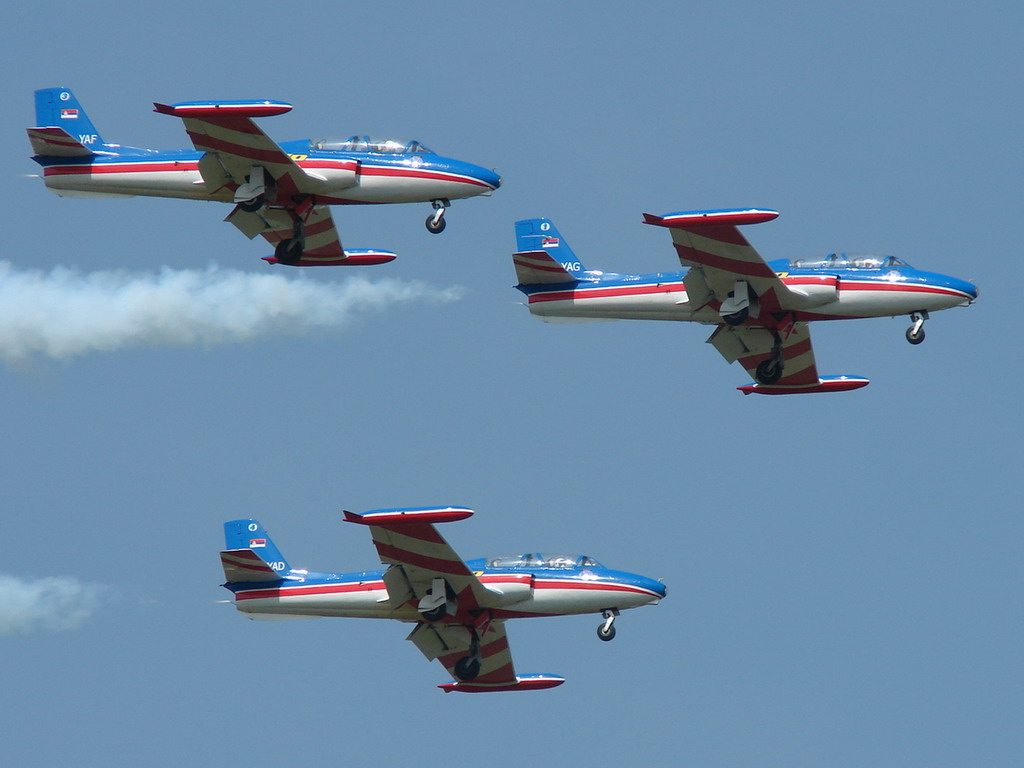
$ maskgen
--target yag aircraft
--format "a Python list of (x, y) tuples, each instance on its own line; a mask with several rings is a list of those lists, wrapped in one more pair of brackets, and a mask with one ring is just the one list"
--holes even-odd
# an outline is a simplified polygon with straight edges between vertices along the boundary
[(645, 319), (691, 321), (718, 326), (708, 340), (728, 362), (738, 361), (756, 381), (738, 389), (744, 393), (779, 394), (845, 391), (867, 386), (868, 379), (855, 376), (819, 376), (807, 325), (810, 321), (909, 315), (912, 323), (905, 336), (914, 345), (924, 340), (924, 323), (930, 312), (971, 303), (979, 296), (977, 288), (965, 280), (915, 269), (897, 257), (834, 253), (823, 258), (765, 261), (736, 227), (773, 220), (778, 212), (758, 209), (727, 209), (670, 213), (663, 216), (644, 214), (645, 223), (668, 228), (680, 261), (689, 270), (635, 275), (586, 270), (549, 219), (522, 220), (516, 223), (517, 249), (513, 259), (519, 283), (516, 287), (527, 296), (530, 312), (544, 319)]
[(518, 675), (514, 669), (504, 622), (513, 618), (599, 613), (605, 618), (597, 630), (602, 641), (615, 637), (614, 621), (622, 609), (658, 603), (667, 593), (662, 582), (635, 574), (610, 570), (588, 556), (569, 554), (525, 554), (463, 561), (435, 528), (435, 524), (463, 520), (474, 513), (460, 506), (375, 510), (361, 514), (344, 511), (345, 521), (366, 525), (386, 570), (352, 573), (317, 573), (291, 568), (257, 520), (237, 520), (225, 523), (226, 550), (220, 553), (227, 587), (234, 595), (236, 608), (251, 618), (349, 617), (394, 619), (416, 624), (408, 637), (428, 660), (438, 659), (456, 680), (439, 686), (446, 692), (480, 692), (542, 689), (560, 685), (565, 678), (544, 674)]
[(275, 254), (266, 261), (296, 266), (381, 264), (396, 258), (392, 252), (366, 249), (344, 250), (328, 205), (431, 202), (435, 210), (427, 219), (427, 229), (436, 234), (445, 228), (444, 213), (451, 200), (489, 194), (501, 185), (498, 173), (466, 162), (439, 156), (419, 142), (357, 136), (275, 143), (252, 119), (286, 113), (293, 107), (281, 101), (199, 101), (154, 105), (157, 112), (181, 118), (195, 149), (169, 150), (140, 149), (105, 142), (70, 89), (51, 88), (35, 91), (36, 127), (27, 129), (35, 160), (42, 167), (45, 185), (61, 196), (98, 197), (152, 196), (225, 202), (235, 204), (227, 219), (250, 239), (260, 234), (275, 247)]

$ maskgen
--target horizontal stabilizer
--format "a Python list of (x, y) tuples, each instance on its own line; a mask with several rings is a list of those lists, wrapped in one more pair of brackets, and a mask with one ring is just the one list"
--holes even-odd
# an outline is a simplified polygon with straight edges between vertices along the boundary
[(84, 157), (93, 156), (95, 153), (84, 145), (81, 141), (75, 138), (62, 128), (58, 127), (39, 127), (37, 128), (28, 128), (27, 132), (34, 155), (41, 157)]
[(556, 284), (574, 282), (577, 278), (562, 264), (546, 251), (527, 251), (513, 254), (513, 260), (517, 278), (520, 285)]
[(514, 683), (507, 683), (495, 685), (480, 684), (472, 681), (462, 682), (453, 681), (439, 686), (445, 693), (454, 692), (464, 692), (468, 693), (535, 690), (541, 690), (556, 687), (565, 682), (565, 678), (553, 675), (535, 674), (531, 675), (518, 675)]
[(220, 553), (222, 565), (227, 582), (268, 582), (281, 580), (280, 574), (271, 569), (267, 563), (251, 549), (226, 550)]
[(753, 383), (736, 388), (745, 395), (756, 394), (776, 395), (850, 391), (864, 387), (869, 384), (869, 380), (863, 377), (851, 376), (827, 376), (819, 378), (817, 384), (805, 385), (770, 385)]

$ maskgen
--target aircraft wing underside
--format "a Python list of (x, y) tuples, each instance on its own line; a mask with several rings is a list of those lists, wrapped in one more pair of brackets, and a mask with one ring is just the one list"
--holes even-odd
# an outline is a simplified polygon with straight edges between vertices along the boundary
[[(758, 364), (772, 357), (775, 334), (765, 328), (744, 326), (735, 327), (722, 324), (718, 327), (708, 340), (729, 363), (738, 361), (755, 380)], [(805, 323), (795, 323), (787, 330), (779, 331), (783, 346), (784, 375), (774, 385), (780, 388), (789, 387), (812, 387), (820, 383), (809, 331)]]
[[(473, 633), (467, 627), (458, 625), (420, 622), (407, 638), (414, 643), (428, 660), (438, 659), (453, 678), (458, 679), (455, 667), (456, 662), (470, 651)], [(479, 674), (472, 681), (473, 687), (508, 686), (516, 685), (517, 679), (503, 621), (492, 621), (480, 630), (480, 654), (481, 666)]]
[[(304, 218), (305, 247), (299, 265), (306, 266), (326, 264), (337, 264), (347, 259), (329, 207), (325, 206), (313, 206)], [(251, 239), (260, 234), (273, 246), (294, 236), (294, 223), (290, 213), (282, 209), (267, 207), (250, 214), (237, 206), (225, 220), (230, 222)]]
[(226, 187), (233, 188), (245, 184), (253, 166), (263, 167), (274, 179), (279, 196), (289, 196), (302, 193), (308, 177), (292, 158), (249, 117), (238, 114), (228, 114), (221, 116), (188, 117), (176, 111), (174, 107), (157, 104), (157, 111), (177, 115), (182, 118), (187, 133), (196, 150), (205, 153), (199, 165), (200, 172), (208, 191), (212, 194)]
[(758, 311), (777, 312), (791, 308), (795, 300), (799, 300), (737, 228), (738, 224), (757, 223), (777, 216), (775, 212), (753, 210), (749, 211), (694, 212), (657, 216), (644, 213), (645, 223), (668, 228), (681, 265), (691, 268), (684, 279), (690, 303), (697, 309), (713, 302), (716, 307), (730, 296), (739, 281), (746, 281), (757, 295), (760, 306)]

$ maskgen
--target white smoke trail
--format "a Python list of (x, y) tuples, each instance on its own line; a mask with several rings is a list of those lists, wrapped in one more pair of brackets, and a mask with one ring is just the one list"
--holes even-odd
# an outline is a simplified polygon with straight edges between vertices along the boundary
[(373, 282), (358, 276), (339, 282), (319, 282), (304, 277), (252, 273), (212, 266), (204, 270), (176, 270), (165, 267), (154, 273), (111, 271), (84, 273), (62, 266), (48, 271), (18, 269), (8, 262), (0, 262), (0, 358), (12, 363), (38, 355), (61, 359), (93, 352), (154, 345), (210, 345), (245, 340), (277, 333), (293, 333), (315, 327), (343, 327), (356, 315), (408, 301), (452, 301), (460, 296), (459, 288), (441, 289), (421, 283), (385, 279)]
[(73, 629), (82, 625), (98, 608), (107, 589), (99, 585), (84, 583), (69, 577), (47, 577), (35, 580), (29, 580), (9, 575), (0, 574), (0, 636), (29, 633), (42, 630), (53, 631)]

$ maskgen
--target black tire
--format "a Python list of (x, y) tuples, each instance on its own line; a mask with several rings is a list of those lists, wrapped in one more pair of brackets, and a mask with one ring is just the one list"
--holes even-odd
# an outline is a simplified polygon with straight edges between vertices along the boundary
[(925, 331), (923, 325), (915, 335), (913, 326), (912, 326), (906, 330), (906, 339), (910, 344), (915, 345), (922, 343), (925, 338)]
[(434, 234), (440, 234), (446, 227), (446, 222), (444, 217), (439, 218), (435, 225), (434, 220), (434, 215), (432, 214), (427, 217), (425, 224), (428, 231)]
[(600, 624), (597, 629), (597, 636), (603, 641), (610, 641), (616, 636), (616, 631), (614, 624), (605, 629), (605, 624)]
[(304, 244), (301, 241), (294, 238), (289, 238), (279, 242), (275, 248), (275, 256), (280, 263), (288, 265), (296, 265), (302, 258)]
[(765, 385), (770, 385), (776, 383), (782, 376), (783, 370), (783, 366), (780, 362), (776, 362), (772, 359), (768, 359), (758, 364), (755, 371), (755, 376), (758, 382)]
[(421, 612), (421, 615), (425, 621), (432, 622), (438, 621), (446, 615), (446, 605), (441, 605), (436, 608), (426, 611)]
[(254, 213), (260, 210), (264, 206), (265, 202), (264, 195), (261, 194), (254, 198), (248, 200), (242, 201), (237, 204), (242, 211), (250, 213)]
[(723, 319), (729, 326), (738, 326), (743, 324), (749, 316), (749, 307), (744, 307), (744, 308), (735, 313), (724, 315)]
[(477, 658), (467, 656), (458, 660), (454, 666), (454, 675), (461, 681), (470, 681), (474, 679), (479, 675), (481, 667), (481, 661)]

